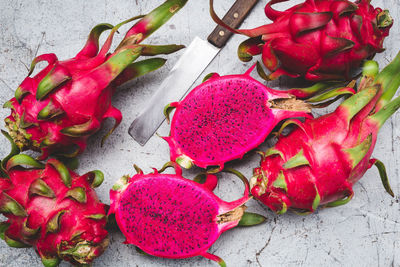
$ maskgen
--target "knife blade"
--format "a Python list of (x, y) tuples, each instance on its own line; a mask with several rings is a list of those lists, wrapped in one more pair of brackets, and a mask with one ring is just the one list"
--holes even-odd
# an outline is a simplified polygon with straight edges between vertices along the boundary
[[(155, 93), (150, 99), (138, 117), (132, 123), (128, 132), (140, 145), (144, 146), (150, 138), (156, 131), (165, 119), (163, 112), (164, 107), (171, 102), (179, 101), (218, 53), (232, 35), (232, 33), (218, 25), (208, 37), (206, 41), (196, 36), (172, 69)], [(223, 17), (223, 21), (230, 26), (234, 28), (238, 27), (257, 2), (259, 0), (237, 0)]]

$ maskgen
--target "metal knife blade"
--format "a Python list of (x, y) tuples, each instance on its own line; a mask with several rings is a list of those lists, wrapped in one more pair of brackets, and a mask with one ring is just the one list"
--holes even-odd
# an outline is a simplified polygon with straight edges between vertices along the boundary
[(156, 93), (150, 99), (146, 107), (136, 119), (134, 120), (129, 129), (129, 133), (140, 145), (145, 145), (148, 140), (163, 122), (165, 118), (163, 112), (164, 107), (168, 104), (175, 101), (179, 101), (185, 93), (218, 53), (220, 49), (217, 48), (196, 36), (195, 38), (187, 48), (174, 67), (172, 68), (167, 77), (162, 83)]
[[(165, 119), (163, 112), (164, 107), (171, 102), (179, 101), (218, 53), (228, 40), (232, 33), (218, 25), (209, 36), (207, 42), (196, 36), (184, 53), (169, 73), (167, 77), (162, 83), (155, 94), (151, 98), (142, 112), (132, 123), (129, 129), (129, 133), (141, 146), (145, 145), (150, 138), (155, 132)], [(244, 19), (258, 0), (237, 0), (224, 17), (223, 21), (235, 29)]]

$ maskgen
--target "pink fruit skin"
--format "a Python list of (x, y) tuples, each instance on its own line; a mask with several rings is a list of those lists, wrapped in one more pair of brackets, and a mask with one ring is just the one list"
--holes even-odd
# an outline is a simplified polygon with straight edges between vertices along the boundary
[[(377, 138), (378, 131), (385, 121), (399, 108), (400, 98), (390, 101), (400, 84), (395, 78), (400, 69), (400, 55), (374, 79), (365, 76), (362, 81), (357, 94), (343, 102), (334, 112), (315, 119), (308, 119), (303, 123), (296, 121), (297, 128), (286, 136), (281, 136), (275, 146), (267, 151), (259, 167), (255, 169), (251, 184), (253, 196), (278, 213), (285, 213), (288, 207), (301, 212), (307, 211), (312, 213), (319, 205), (336, 206), (344, 204), (352, 198), (353, 194), (352, 187), (374, 163), (380, 171), (384, 170), (383, 164), (371, 157)], [(385, 189), (393, 196), (385, 173), (382, 177)]]
[[(34, 246), (45, 265), (50, 262), (57, 263), (62, 259), (75, 264), (90, 264), (92, 260), (101, 255), (108, 245), (108, 234), (105, 229), (106, 223), (106, 216), (105, 205), (101, 203), (92, 187), (94, 187), (93, 180), (95, 173), (90, 173), (80, 176), (71, 171), (61, 172), (55, 168), (66, 168), (61, 163), (54, 159), (50, 159), (44, 168), (25, 169), (19, 166), (14, 166), (13, 162), (17, 158), (11, 158), (7, 164), (9, 178), (0, 178), (0, 210), (9, 219), (1, 224), (7, 226), (3, 233), (9, 239), (16, 241), (25, 246)], [(10, 197), (20, 205), (26, 214), (21, 216), (11, 212), (7, 212), (1, 209), (6, 205), (5, 194)], [(79, 196), (75, 198), (68, 193), (78, 189), (84, 191), (85, 197)], [(43, 182), (51, 191), (46, 191), (34, 184), (39, 181)], [(69, 186), (64, 182), (62, 177), (70, 177)], [(30, 236), (25, 227), (36, 232)], [(54, 218), (61, 212), (58, 222)], [(100, 185), (96, 181), (95, 186)]]
[[(120, 179), (110, 192), (110, 213), (115, 213), (117, 223), (126, 238), (126, 243), (135, 245), (148, 254), (160, 257), (171, 258), (186, 258), (200, 255), (216, 261), (222, 261), (218, 257), (208, 253), (207, 251), (223, 232), (237, 225), (244, 210), (242, 206), (249, 199), (248, 184), (246, 183), (244, 196), (236, 201), (230, 202), (223, 201), (212, 193), (217, 183), (217, 177), (209, 173), (205, 184), (200, 184), (182, 177), (181, 170), (175, 163), (176, 174), (162, 174), (156, 171), (152, 174), (143, 174), (142, 171), (130, 178), (126, 176)], [(239, 215), (228, 220), (221, 222), (219, 216), (234, 210), (238, 211)]]
[[(273, 23), (247, 30), (241, 30), (229, 29), (235, 32), (252, 37), (241, 44), (238, 51), (239, 57), (244, 61), (250, 61), (254, 55), (262, 54), (262, 60), (264, 64), (271, 72), (268, 79), (275, 79), (283, 75), (294, 77), (303, 77), (308, 80), (316, 81), (329, 80), (346, 80), (352, 77), (351, 71), (360, 67), (363, 60), (373, 57), (375, 54), (383, 51), (383, 40), (388, 34), (393, 21), (388, 12), (379, 8), (375, 8), (370, 4), (370, 0), (361, 0), (354, 3), (346, 0), (307, 0), (284, 11), (276, 11), (270, 6), (288, 0), (272, 0), (265, 6), (265, 14)], [(212, 9), (214, 20), (223, 25)]]
[[(71, 152), (81, 153), (85, 148), (87, 139), (90, 134), (84, 134), (80, 137), (71, 138), (60, 131), (67, 127), (82, 124), (92, 119), (92, 124), (88, 126), (88, 132), (93, 133), (100, 129), (101, 123), (107, 116), (113, 116), (116, 120), (117, 124), (121, 121), (122, 117), (121, 113), (111, 105), (111, 98), (114, 88), (110, 86), (103, 88), (102, 86), (108, 82), (97, 81), (93, 75), (88, 75), (91, 71), (99, 65), (98, 61), (88, 65), (89, 57), (77, 58), (63, 62), (59, 62), (54, 54), (47, 54), (40, 56), (51, 64), (33, 78), (27, 77), (20, 87), (29, 92), (19, 104), (16, 98), (11, 99), (11, 103), (13, 107), (11, 115), (7, 119), (14, 122), (24, 114), (25, 121), (29, 123), (36, 123), (39, 127), (30, 127), (26, 129), (26, 133), (33, 144), (19, 144), (23, 150), (27, 146), (43, 152), (42, 158), (44, 158), (60, 149), (77, 145), (78, 151), (74, 150)], [(36, 89), (41, 81), (56, 65), (68, 72), (73, 82), (69, 82), (64, 85), (53, 94), (43, 101), (37, 101), (36, 96)], [(50, 101), (60, 108), (64, 113), (61, 119), (46, 121), (39, 121), (37, 117), (40, 111), (48, 105)], [(49, 146), (40, 146), (46, 142), (52, 144)], [(81, 64), (82, 68), (76, 68)], [(93, 103), (101, 103), (101, 105), (97, 105)]]
[[(7, 102), (5, 106), (12, 109), (10, 116), (6, 118), (6, 124), (12, 137), (21, 150), (31, 149), (42, 153), (41, 159), (45, 159), (51, 154), (59, 154), (69, 157), (73, 157), (84, 151), (88, 137), (98, 131), (106, 117), (115, 119), (115, 125), (109, 134), (119, 125), (122, 119), (122, 115), (120, 111), (111, 105), (111, 99), (115, 91), (116, 87), (136, 77), (158, 68), (164, 64), (166, 60), (159, 58), (149, 59), (133, 63), (141, 54), (150, 56), (175, 52), (184, 47), (179, 45), (159, 46), (138, 45), (142, 40), (157, 29), (183, 6), (187, 0), (168, 0), (143, 18), (130, 29), (118, 48), (113, 53), (109, 53), (114, 34), (120, 26), (133, 20), (127, 20), (114, 27), (109, 24), (98, 24), (91, 32), (85, 46), (74, 58), (60, 62), (55, 54), (46, 54), (38, 56), (32, 63), (29, 75), (21, 84), (17, 90), (14, 98)], [(29, 77), (36, 64), (41, 61), (45, 61), (49, 64), (35, 76)], [(99, 38), (102, 32), (111, 29), (111, 34), (99, 50)]]
[[(169, 143), (171, 160), (179, 163), (182, 167), (188, 167), (192, 164), (204, 168), (208, 166), (219, 166), (223, 169), (224, 163), (235, 159), (242, 158), (245, 153), (259, 146), (279, 122), (290, 117), (307, 117), (311, 109), (307, 105), (298, 110), (288, 110), (272, 107), (272, 100), (295, 98), (290, 94), (269, 88), (251, 77), (250, 73), (255, 65), (244, 74), (237, 75), (220, 76), (215, 74), (208, 80), (195, 88), (180, 102), (172, 103), (168, 106), (176, 108), (171, 124), (170, 136), (163, 138)], [(188, 159), (191, 163), (185, 166), (181, 158)]]

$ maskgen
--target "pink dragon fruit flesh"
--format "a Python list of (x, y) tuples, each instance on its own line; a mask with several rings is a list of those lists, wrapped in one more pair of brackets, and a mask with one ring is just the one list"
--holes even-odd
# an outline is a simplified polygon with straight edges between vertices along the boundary
[[(301, 89), (292, 89), (290, 93), (271, 89), (251, 77), (250, 74), (255, 65), (245, 73), (238, 75), (219, 76), (215, 73), (206, 77), (207, 80), (195, 88), (180, 102), (174, 102), (166, 106), (164, 112), (169, 122), (169, 114), (172, 110), (176, 109), (171, 122), (170, 136), (164, 138), (168, 143), (170, 147), (171, 160), (185, 168), (189, 168), (194, 165), (204, 168), (208, 166), (218, 166), (223, 170), (224, 163), (242, 157), (247, 152), (259, 146), (266, 138), (277, 124), (283, 120), (292, 117), (308, 117), (312, 107), (309, 103), (296, 99), (291, 92), (295, 93)], [(354, 94), (354, 89), (347, 87), (341, 87), (313, 97), (309, 102), (326, 100), (334, 96), (339, 96), (343, 94)]]
[[(224, 261), (217, 256), (211, 254), (207, 251), (223, 232), (238, 225), (254, 225), (262, 222), (266, 219), (260, 215), (252, 213), (246, 213), (244, 204), (249, 200), (249, 187), (247, 179), (237, 171), (230, 169), (225, 170), (237, 175), (245, 184), (244, 196), (234, 202), (226, 202), (217, 197), (212, 191), (217, 184), (217, 177), (211, 173), (204, 174), (196, 177), (194, 181), (182, 177), (182, 169), (175, 163), (169, 162), (162, 169), (151, 174), (145, 174), (135, 166), (138, 173), (132, 177), (124, 176), (116, 183), (110, 192), (111, 203), (109, 214), (115, 214), (116, 222), (126, 238), (126, 243), (135, 245), (141, 251), (151, 255), (167, 258), (185, 258), (197, 256), (202, 256), (217, 262), (222, 266), (226, 266)], [(176, 174), (165, 174), (161, 173), (168, 167), (174, 167)], [(202, 184), (195, 182), (206, 176), (205, 182)]]

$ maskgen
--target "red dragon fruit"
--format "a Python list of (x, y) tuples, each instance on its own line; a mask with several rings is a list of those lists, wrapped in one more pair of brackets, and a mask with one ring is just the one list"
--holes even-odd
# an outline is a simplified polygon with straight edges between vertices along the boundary
[[(151, 255), (167, 258), (186, 258), (196, 256), (202, 256), (218, 262), (221, 266), (225, 266), (224, 261), (218, 257), (207, 252), (210, 247), (223, 232), (238, 225), (254, 225), (262, 222), (266, 218), (253, 213), (245, 213), (246, 206), (243, 205), (249, 200), (249, 187), (247, 179), (237, 171), (230, 169), (224, 170), (238, 176), (245, 184), (244, 197), (232, 202), (226, 202), (218, 198), (212, 191), (217, 184), (217, 177), (213, 174), (207, 173), (205, 181), (202, 185), (196, 181), (200, 181), (201, 176), (196, 177), (194, 181), (182, 177), (182, 171), (176, 163), (169, 162), (162, 169), (151, 174), (145, 174), (135, 166), (138, 173), (132, 177), (124, 176), (116, 183), (110, 192), (111, 203), (109, 212), (115, 214), (115, 218), (120, 229), (126, 237), (126, 243), (136, 245), (139, 250)], [(177, 174), (161, 174), (165, 169), (172, 166)]]
[[(108, 24), (100, 24), (93, 28), (83, 49), (72, 59), (61, 61), (53, 54), (40, 55), (33, 60), (28, 76), (21, 84), (15, 92), (15, 97), (8, 101), (4, 106), (12, 109), (11, 114), (5, 121), (10, 134), (21, 150), (31, 149), (37, 151), (42, 152), (41, 159), (45, 158), (50, 154), (61, 154), (68, 157), (74, 157), (85, 149), (87, 138), (99, 130), (103, 121), (107, 118), (115, 118), (115, 125), (109, 134), (118, 126), (122, 118), (121, 112), (111, 105), (111, 98), (115, 91), (116, 87), (134, 78), (145, 74), (162, 66), (166, 61), (161, 58), (152, 58), (140, 61), (134, 62), (139, 56), (152, 56), (160, 54), (169, 54), (184, 47), (179, 45), (169, 45), (159, 46), (138, 44), (161, 26), (185, 4), (188, 0), (169, 0), (145, 16), (138, 16), (125, 21), (115, 26)], [(120, 26), (139, 18), (142, 18), (127, 33), (124, 39), (113, 53), (108, 52), (112, 43), (113, 36)], [(35, 76), (30, 77), (37, 63), (45, 60), (49, 64)], [(111, 29), (111, 33), (99, 51), (99, 37), (102, 32)]]
[[(193, 164), (204, 168), (208, 166), (219, 166), (223, 170), (224, 163), (241, 157), (247, 152), (255, 148), (261, 144), (280, 121), (292, 117), (301, 117), (308, 116), (312, 106), (304, 101), (298, 100), (290, 94), (269, 88), (251, 77), (250, 72), (254, 69), (254, 65), (245, 74), (222, 76), (215, 74), (208, 76), (208, 80), (195, 88), (180, 102), (175, 102), (166, 106), (165, 115), (169, 121), (169, 113), (176, 108), (171, 124), (170, 136), (163, 138), (169, 143), (171, 154), (171, 160), (186, 168), (190, 168)], [(310, 100), (321, 101), (334, 96), (354, 93), (353, 88), (344, 87), (321, 94)]]
[(211, 14), (215, 21), (232, 31), (250, 37), (239, 46), (238, 52), (239, 58), (243, 61), (250, 61), (254, 55), (262, 54), (262, 60), (265, 66), (272, 72), (268, 78), (275, 79), (282, 75), (297, 77), (301, 76), (308, 80), (316, 81), (327, 80), (346, 80), (351, 78), (353, 70), (360, 67), (363, 60), (373, 57), (375, 54), (383, 51), (383, 40), (388, 35), (393, 22), (388, 11), (373, 7), (368, 0), (359, 0), (354, 3), (347, 0), (307, 0), (303, 3), (294, 6), (282, 12), (275, 10), (270, 6), (274, 4), (287, 1), (288, 0), (272, 0), (265, 6), (265, 15), (274, 22), (253, 29), (243, 30), (236, 30), (231, 28), (218, 18), (213, 9), (213, 0), (210, 0), (211, 8)]
[(303, 123), (297, 120), (286, 121), (283, 126), (294, 123), (298, 127), (289, 134), (280, 138), (274, 147), (267, 150), (261, 162), (261, 167), (254, 169), (254, 176), (251, 180), (251, 194), (277, 213), (284, 213), (289, 208), (299, 211), (314, 212), (319, 205), (331, 207), (347, 203), (353, 196), (353, 186), (374, 163), (378, 168), (386, 191), (393, 196), (383, 163), (376, 159), (370, 159), (377, 140), (378, 131), (384, 123), (400, 106), (400, 97), (391, 100), (400, 84), (400, 52), (391, 64), (378, 74), (379, 68), (376, 62), (367, 60), (364, 75), (360, 83), (358, 93), (344, 101), (333, 113), (314, 119), (308, 119)]
[[(7, 217), (7, 221), (0, 223), (0, 236), (10, 247), (26, 247), (33, 246), (41, 258), (45, 267), (57, 266), (62, 259), (77, 265), (89, 264), (97, 257), (101, 255), (108, 245), (107, 231), (105, 230), (106, 222), (105, 204), (100, 203), (93, 188), (99, 186), (103, 180), (103, 174), (99, 171), (93, 171), (81, 176), (67, 169), (65, 165), (54, 159), (49, 159), (45, 165), (24, 154), (14, 155), (12, 154), (2, 161), (2, 178), (0, 178), (0, 213)], [(14, 145), (14, 153), (19, 149)]]

